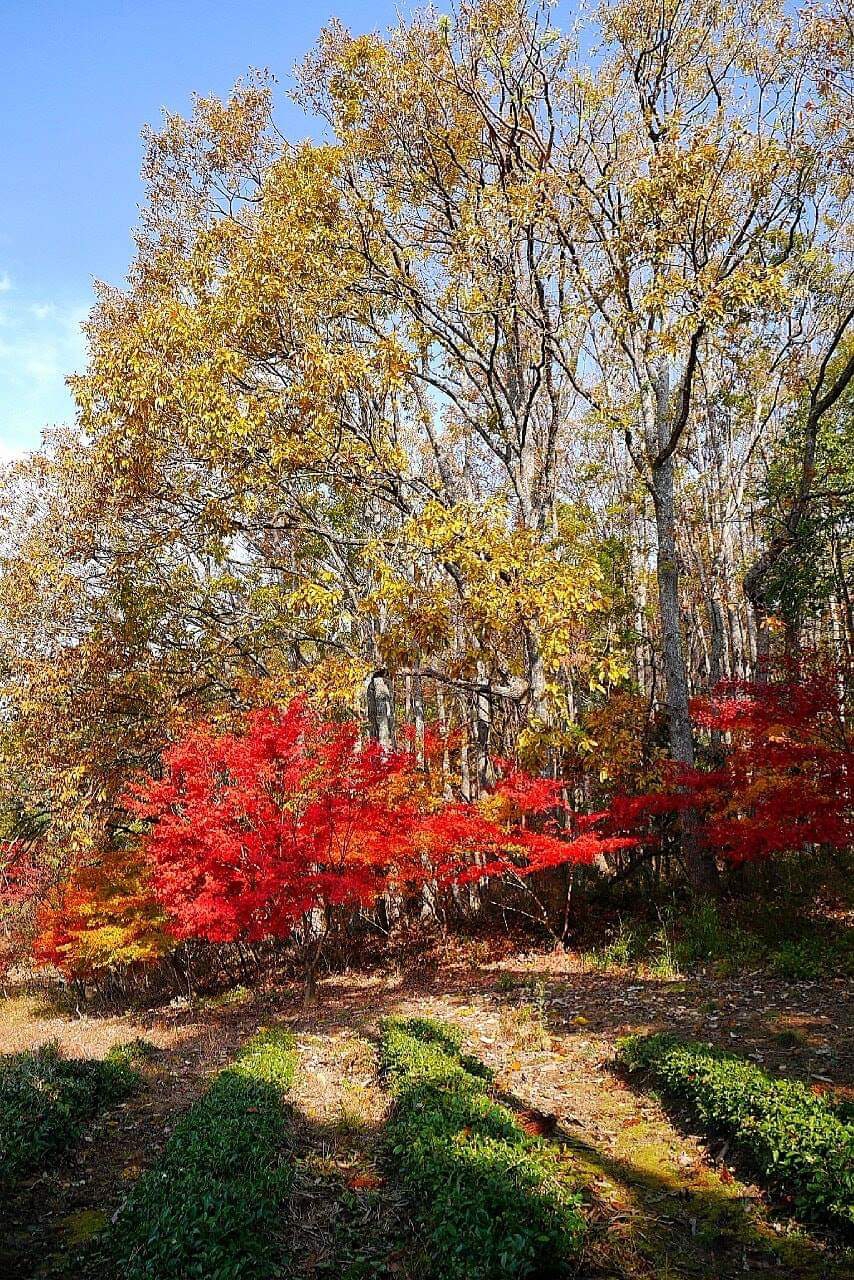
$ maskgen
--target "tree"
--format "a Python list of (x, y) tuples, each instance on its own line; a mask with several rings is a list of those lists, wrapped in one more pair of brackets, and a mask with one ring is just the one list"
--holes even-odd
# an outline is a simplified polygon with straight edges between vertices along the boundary
[[(598, 72), (571, 84), (570, 92), (586, 109), (563, 151), (564, 173), (577, 175), (555, 201), (555, 234), (566, 244), (575, 287), (590, 317), (588, 376), (577, 380), (597, 415), (624, 432), (628, 452), (650, 493), (654, 509), (661, 648), (672, 759), (690, 769), (694, 758), (687, 669), (681, 619), (680, 562), (677, 540), (676, 457), (692, 421), (698, 372), (712, 353), (755, 342), (757, 331), (784, 325), (797, 292), (802, 255), (820, 234), (822, 215), (837, 202), (833, 166), (821, 164), (823, 129), (806, 108), (811, 80), (809, 50), (781, 13), (748, 3), (733, 10), (701, 0), (696, 4), (616, 4), (603, 11), (604, 51)], [(697, 889), (709, 888), (714, 868), (685, 829), (688, 871)]]
[(612, 807), (615, 824), (639, 832), (644, 818), (693, 810), (699, 839), (729, 866), (756, 861), (771, 863), (779, 857), (821, 849), (848, 851), (854, 838), (854, 749), (837, 672), (825, 662), (812, 658), (775, 674), (767, 671), (761, 681), (724, 681), (709, 695), (691, 703), (696, 726), (715, 740), (710, 767), (690, 769), (672, 766), (655, 789), (634, 797), (619, 796)]
[(169, 952), (175, 944), (165, 930), (165, 917), (150, 888), (148, 866), (137, 850), (116, 849), (74, 867), (67, 881), (48, 895), (39, 912), (32, 952), (35, 962), (41, 966), (51, 965), (78, 982), (137, 967), (149, 966)]
[(298, 699), (283, 710), (253, 711), (243, 731), (220, 734), (198, 727), (164, 754), (162, 778), (140, 782), (129, 801), (138, 816), (154, 823), (145, 844), (155, 890), (174, 936), (221, 942), (297, 937), (305, 951), (308, 995), (324, 942), (360, 910), (373, 909), (384, 895), (411, 896), (429, 882), (435, 885), (460, 884), (511, 873), (519, 877), (569, 862), (591, 862), (601, 851), (626, 846), (626, 838), (598, 836), (590, 819), (568, 838), (524, 824), (533, 817), (553, 812), (560, 801), (560, 785), (512, 770), (482, 806), (437, 801), (411, 755), (385, 751), (376, 741), (359, 742), (356, 726), (323, 720)]
[[(829, 434), (838, 436), (842, 449), (850, 448), (851, 388), (854, 377), (854, 267), (851, 244), (851, 169), (854, 146), (851, 105), (854, 100), (851, 15), (846, 5), (833, 0), (828, 5), (807, 8), (799, 18), (800, 136), (816, 155), (811, 182), (803, 196), (804, 212), (798, 223), (799, 240), (790, 321), (780, 332), (774, 367), (783, 389), (778, 452), (787, 455), (785, 470), (777, 467), (775, 506), (768, 521), (767, 542), (744, 574), (744, 590), (753, 611), (759, 634), (757, 667), (761, 677), (769, 659), (773, 598), (780, 595), (780, 579), (786, 577), (785, 561), (797, 560), (799, 549), (810, 542), (816, 513), (830, 496), (823, 480)], [(835, 477), (829, 492), (839, 498), (848, 496)]]
[(694, 710), (697, 723), (705, 730), (728, 735), (731, 745), (719, 770), (695, 773), (689, 786), (704, 810), (704, 840), (732, 863), (766, 859), (815, 847), (847, 850), (854, 839), (854, 749), (840, 699), (839, 684), (832, 669), (805, 662), (797, 672), (786, 672), (782, 678), (724, 684), (709, 698), (698, 702)]
[[(847, 215), (833, 160), (822, 162), (829, 116), (811, 111), (809, 97), (817, 78), (809, 22), (794, 28), (782, 11), (748, 0), (735, 12), (714, 0), (656, 5), (635, 0), (604, 5), (597, 16), (601, 43), (592, 59), (553, 27), (540, 6), (465, 3), (445, 22), (417, 17), (385, 41), (329, 28), (303, 74), (308, 99), (328, 117), (344, 144), (340, 185), (360, 232), (366, 275), (408, 328), (421, 361), (411, 360), (412, 374), (446, 398), (455, 439), (472, 437), (508, 475), (523, 523), (544, 524), (554, 503), (559, 459), (569, 457), (568, 425), (584, 406), (623, 436), (629, 457), (650, 493), (654, 512), (661, 651), (672, 758), (690, 768), (694, 752), (682, 621), (676, 495), (677, 454), (693, 419), (698, 369), (717, 350), (738, 351), (787, 321), (801, 288), (802, 266), (811, 253), (844, 251), (842, 236), (828, 247), (824, 219)], [(685, 857), (696, 888), (709, 888), (714, 869), (686, 835)], [(538, 685), (538, 637), (531, 635), (531, 685)]]
[[(0, 796), (13, 838), (35, 822), (45, 886), (123, 846), (126, 783), (201, 722), (236, 723), (248, 709), (287, 703), (296, 691), (391, 752), (412, 717), (418, 761), (431, 728), (442, 742), (440, 791), (447, 802), (492, 798), (503, 755), (558, 780), (572, 771), (575, 808), (594, 809), (631, 771), (656, 767), (663, 725), (671, 758), (687, 776), (695, 760), (690, 696), (751, 668), (780, 612), (793, 650), (813, 638), (842, 652), (851, 626), (843, 559), (847, 496), (836, 490), (850, 404), (851, 147), (845, 11), (834, 3), (796, 18), (761, 0), (610, 0), (577, 37), (556, 30), (546, 6), (466, 0), (446, 18), (417, 13), (384, 35), (353, 36), (333, 23), (301, 70), (299, 96), (330, 123), (326, 142), (292, 144), (275, 130), (271, 87), (262, 77), (239, 83), (226, 101), (205, 97), (146, 137), (146, 203), (126, 289), (102, 288), (88, 327), (89, 365), (73, 382), (79, 423), (4, 474), (0, 499)], [(714, 856), (696, 839), (685, 807), (681, 860), (697, 892), (714, 882)], [(597, 730), (624, 753), (615, 768), (597, 756)], [(636, 722), (643, 752), (622, 751)]]
[(809, 371), (807, 357), (801, 359), (783, 429), (778, 439), (765, 485), (767, 537), (765, 546), (744, 574), (744, 590), (756, 618), (758, 635), (757, 676), (766, 675), (771, 655), (771, 634), (775, 616), (784, 624), (788, 659), (796, 661), (801, 629), (809, 601), (823, 602), (836, 591), (844, 607), (844, 642), (836, 660), (851, 652), (851, 618), (845, 550), (851, 525), (851, 498), (852, 396), (848, 390), (854, 370), (854, 336), (843, 342), (848, 326), (854, 322), (854, 308), (837, 322), (818, 363), (820, 368)]

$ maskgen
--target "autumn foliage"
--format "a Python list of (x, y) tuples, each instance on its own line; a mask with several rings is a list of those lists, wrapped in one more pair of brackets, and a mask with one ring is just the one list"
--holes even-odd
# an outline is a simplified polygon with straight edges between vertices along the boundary
[(723, 684), (692, 707), (707, 766), (666, 772), (661, 783), (633, 796), (619, 792), (605, 811), (579, 817), (568, 808), (564, 783), (525, 771), (509, 759), (494, 758), (495, 783), (473, 803), (447, 797), (441, 765), (442, 740), (428, 730), (424, 763), (410, 750), (386, 752), (375, 740), (362, 740), (357, 723), (326, 720), (303, 699), (252, 712), (229, 733), (201, 723), (165, 750), (159, 775), (138, 780), (125, 800), (139, 833), (128, 845), (89, 858), (52, 887), (30, 869), (31, 858), (7, 859), (5, 910), (35, 910), (34, 960), (83, 978), (111, 968), (155, 961), (182, 940), (201, 939), (214, 944), (298, 937), (322, 940), (336, 924), (347, 925), (357, 911), (374, 912), (383, 901), (405, 910), (429, 886), (431, 894), (475, 882), (521, 880), (566, 864), (585, 865), (626, 850), (657, 846), (670, 816), (690, 808), (697, 815), (697, 836), (720, 860), (736, 865), (818, 847), (843, 848), (854, 840), (854, 760), (835, 674), (815, 668), (773, 682)]
[(843, 848), (854, 839), (854, 762), (835, 678), (823, 669), (772, 682), (724, 684), (692, 706), (696, 727), (707, 743), (708, 767), (669, 772), (662, 784), (633, 797), (620, 792), (606, 811), (580, 817), (569, 811), (563, 782), (528, 773), (508, 759), (495, 759), (496, 782), (474, 802), (447, 799), (441, 789), (440, 738), (427, 732), (426, 764), (419, 766), (412, 751), (385, 752), (375, 740), (362, 741), (356, 723), (326, 720), (303, 699), (252, 712), (238, 728), (225, 733), (202, 723), (165, 751), (160, 774), (137, 781), (125, 801), (141, 833), (133, 845), (92, 857), (63, 884), (38, 893), (20, 868), (5, 897), (41, 898), (33, 958), (77, 977), (157, 959), (181, 940), (201, 939), (214, 944), (299, 936), (323, 939), (335, 922), (346, 924), (358, 910), (375, 911), (382, 900), (406, 906), (429, 885), (432, 892), (488, 880), (520, 880), (568, 864), (583, 865), (624, 850), (656, 845), (668, 816), (689, 808), (697, 814), (698, 839), (730, 864), (767, 859), (817, 846)]
[(14, 965), (26, 950), (40, 906), (44, 902), (49, 886), (48, 870), (32, 848), (19, 841), (5, 841), (0, 844), (0, 975)]
[(721, 768), (688, 776), (689, 790), (705, 813), (704, 832), (707, 842), (721, 856), (734, 863), (768, 858), (818, 845), (842, 849), (854, 842), (854, 751), (846, 727), (838, 683), (828, 669), (818, 669), (768, 683), (731, 682), (720, 686), (711, 697), (696, 702), (694, 712), (698, 727), (728, 737), (729, 743)]
[(85, 978), (112, 967), (151, 963), (161, 957), (172, 945), (165, 929), (165, 916), (153, 893), (147, 860), (137, 849), (115, 849), (88, 860), (85, 865), (75, 868), (68, 880), (46, 896), (38, 915), (38, 931), (33, 950), (34, 960), (41, 965), (52, 965), (70, 977)]
[(597, 836), (591, 825), (571, 839), (556, 834), (561, 802), (558, 785), (512, 769), (480, 805), (441, 801), (431, 792), (429, 777), (407, 752), (384, 752), (375, 741), (360, 742), (356, 725), (324, 721), (299, 699), (280, 709), (252, 712), (243, 731), (219, 734), (207, 727), (197, 728), (164, 754), (162, 778), (139, 784), (130, 800), (136, 815), (152, 824), (145, 846), (155, 889), (176, 938), (204, 938), (214, 943), (288, 936), (311, 913), (374, 907), (382, 895), (408, 896), (428, 882), (439, 886), (513, 872), (521, 876), (565, 862), (589, 862), (603, 849), (626, 844), (625, 839)]
[(697, 834), (714, 855), (732, 865), (772, 858), (817, 847), (844, 849), (854, 843), (854, 750), (846, 723), (838, 672), (815, 663), (764, 682), (723, 681), (710, 696), (696, 699), (691, 706), (694, 723), (707, 742), (708, 766), (691, 769), (669, 767), (660, 786), (637, 796), (618, 796), (612, 814), (618, 825), (641, 833), (645, 822), (688, 809), (697, 814)]
[(753, 686), (715, 684), (815, 649), (841, 669), (854, 655), (849, 550), (854, 508), (849, 424), (854, 404), (849, 27), (845, 5), (720, 4), (606, 0), (562, 31), (553, 5), (465, 0), (440, 18), (429, 7), (369, 35), (329, 22), (294, 76), (294, 101), (324, 133), (316, 143), (281, 132), (273, 77), (250, 75), (225, 99), (205, 95), (145, 134), (142, 209), (125, 286), (101, 286), (86, 326), (87, 364), (70, 382), (77, 418), (0, 470), (0, 966), (32, 957), (84, 976), (170, 954), (182, 982), (184, 957), (244, 958), (243, 944), (347, 925), (360, 912), (382, 927), (419, 915), (441, 921), (535, 893), (566, 937), (588, 898), (551, 869), (592, 862), (623, 891), (715, 893), (722, 868), (850, 841), (851, 751), (831, 674)]

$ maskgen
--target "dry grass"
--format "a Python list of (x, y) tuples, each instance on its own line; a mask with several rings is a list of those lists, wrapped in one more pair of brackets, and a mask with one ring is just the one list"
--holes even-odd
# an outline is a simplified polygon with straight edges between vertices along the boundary
[[(14, 1053), (56, 1040), (67, 1056), (81, 1058), (102, 1057), (114, 1044), (147, 1034), (142, 1022), (130, 1017), (80, 1017), (58, 1011), (50, 1005), (44, 996), (16, 996), (0, 1001), (0, 1053)], [(161, 1028), (159, 1040), (155, 1035), (147, 1036), (161, 1047), (167, 1047)]]
[(542, 1011), (534, 1005), (524, 1004), (515, 1007), (502, 1009), (499, 1018), (499, 1027), (502, 1038), (514, 1049), (524, 1049), (530, 1051), (547, 1050), (551, 1044), (551, 1036), (543, 1020)]

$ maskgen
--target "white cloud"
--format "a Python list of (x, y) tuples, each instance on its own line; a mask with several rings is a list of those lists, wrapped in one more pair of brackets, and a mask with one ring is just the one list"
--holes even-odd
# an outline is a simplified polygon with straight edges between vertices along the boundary
[(85, 342), (81, 326), (88, 312), (87, 305), (70, 305), (20, 298), (16, 289), (14, 300), (5, 298), (0, 309), (0, 456), (19, 453), (38, 445), (42, 428), (72, 421), (73, 405), (65, 381), (68, 374), (81, 370), (85, 363)]
[(10, 277), (7, 272), (0, 272), (0, 293), (9, 292), (12, 288), (12, 282)]
[(0, 466), (2, 466), (24, 456), (29, 451), (23, 445), (10, 445), (0, 440)]

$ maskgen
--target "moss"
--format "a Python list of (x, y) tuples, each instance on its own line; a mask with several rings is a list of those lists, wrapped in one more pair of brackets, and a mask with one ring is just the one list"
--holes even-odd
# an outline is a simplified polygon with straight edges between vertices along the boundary
[(630, 1037), (618, 1042), (618, 1058), (631, 1072), (645, 1072), (659, 1090), (687, 1106), (707, 1132), (727, 1134), (765, 1182), (790, 1194), (802, 1215), (850, 1227), (854, 1221), (851, 1199), (854, 1188), (851, 1160), (854, 1153), (854, 1132), (828, 1105), (801, 1082), (771, 1076), (754, 1063), (701, 1042), (683, 1040), (671, 1035), (660, 1034), (646, 1037)]
[(71, 1214), (62, 1219), (62, 1227), (69, 1245), (73, 1247), (85, 1244), (107, 1225), (108, 1217), (105, 1211), (94, 1209), (86, 1209)]
[(755, 1256), (759, 1267), (800, 1280), (829, 1280), (846, 1274), (843, 1266), (837, 1270), (808, 1236), (800, 1234), (779, 1235), (766, 1218), (763, 1202), (752, 1199), (743, 1182), (698, 1160), (683, 1169), (678, 1161), (685, 1144), (667, 1120), (654, 1114), (640, 1119), (624, 1093), (605, 1091), (598, 1100), (600, 1125), (614, 1133), (613, 1146), (606, 1151), (577, 1138), (567, 1137), (575, 1169), (602, 1210), (593, 1216), (609, 1223), (607, 1236), (598, 1240), (592, 1232), (588, 1247), (597, 1274), (621, 1274), (636, 1280), (666, 1277), (676, 1280), (715, 1280), (741, 1274), (745, 1256)]

